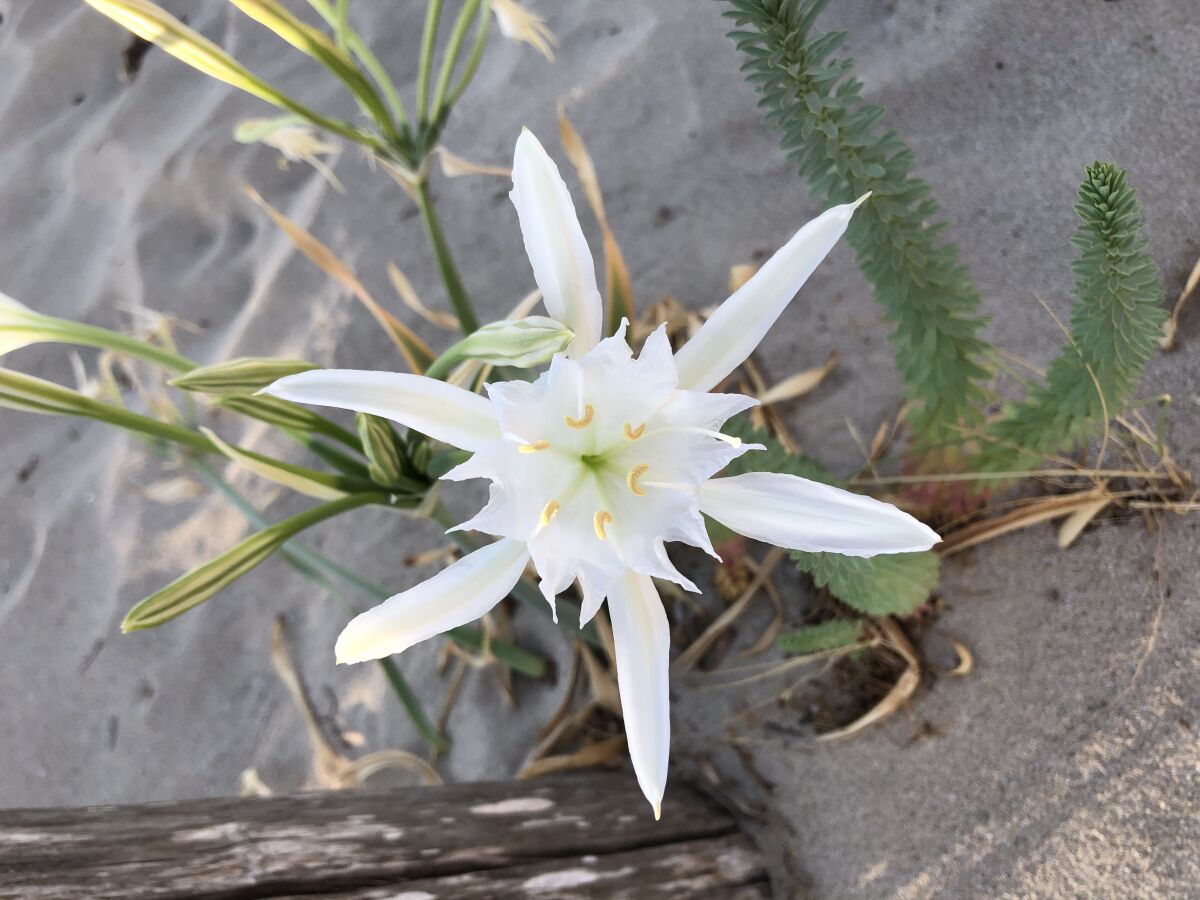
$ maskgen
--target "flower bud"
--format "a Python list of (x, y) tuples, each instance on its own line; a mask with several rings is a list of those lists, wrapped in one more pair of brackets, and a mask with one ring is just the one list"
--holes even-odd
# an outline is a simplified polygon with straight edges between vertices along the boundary
[(481, 327), (446, 353), (457, 357), (456, 363), (466, 359), (474, 359), (490, 364), (529, 368), (548, 362), (555, 354), (565, 350), (574, 337), (574, 333), (563, 324), (549, 317), (531, 316), (521, 320), (497, 322)]
[(317, 368), (313, 364), (300, 360), (269, 358), (236, 358), (227, 361), (194, 369), (171, 380), (170, 385), (189, 391), (230, 396), (241, 396), (250, 395), (286, 376)]
[(4, 294), (0, 293), (0, 356), (17, 349), (44, 340), (42, 323), (44, 318), (29, 308)]

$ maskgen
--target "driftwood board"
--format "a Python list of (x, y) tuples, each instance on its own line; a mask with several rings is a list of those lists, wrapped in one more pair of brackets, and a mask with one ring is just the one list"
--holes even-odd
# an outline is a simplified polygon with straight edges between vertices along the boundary
[(683, 784), (669, 787), (660, 823), (654, 821), (632, 775), (587, 773), (532, 781), (454, 785), (369, 792), (320, 793), (261, 799), (207, 799), (149, 805), (0, 811), (0, 898), (245, 898), (303, 896), (408, 900), (473, 900), (477, 898), (705, 898), (709, 900), (755, 900), (769, 896), (762, 858), (727, 813)]

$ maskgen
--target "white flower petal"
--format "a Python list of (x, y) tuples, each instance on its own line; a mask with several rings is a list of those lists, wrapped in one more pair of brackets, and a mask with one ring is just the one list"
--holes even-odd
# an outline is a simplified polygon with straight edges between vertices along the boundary
[(404, 650), (421, 641), (480, 618), (508, 594), (521, 576), (529, 555), (523, 542), (502, 540), (469, 554), (428, 580), (355, 617), (346, 627), (337, 640), (335, 652), (338, 663), (352, 663), (381, 658)]
[(619, 688), (630, 754), (640, 786), (658, 818), (667, 777), (670, 733), (668, 668), (670, 645), (669, 624), (662, 604), (650, 577), (626, 572), (607, 601), (615, 645)]
[(751, 354), (811, 274), (844, 233), (856, 208), (866, 199), (867, 195), (853, 203), (834, 207), (808, 223), (761, 267), (758, 272), (722, 304), (676, 356), (680, 387), (700, 391), (708, 391), (717, 385)]
[(572, 200), (555, 164), (532, 133), (525, 128), (517, 141), (513, 167), (513, 187), (510, 196), (517, 210), (526, 250), (547, 309), (553, 318), (567, 325), (576, 335), (569, 352), (576, 359), (594, 347), (601, 335), (602, 303), (597, 284), (593, 258), (578, 220)]
[(499, 421), (492, 405), (487, 399), (458, 387), (419, 375), (357, 370), (314, 370), (286, 377), (269, 386), (263, 392), (289, 401), (353, 410), (387, 418), (436, 439), (468, 451), (477, 451), (500, 436)]
[(785, 548), (813, 552), (831, 552), (853, 556), (926, 551), (941, 539), (932, 529), (890, 504), (795, 476), (775, 473), (750, 473), (733, 477), (713, 479), (699, 486), (700, 510), (727, 527), (748, 537)]

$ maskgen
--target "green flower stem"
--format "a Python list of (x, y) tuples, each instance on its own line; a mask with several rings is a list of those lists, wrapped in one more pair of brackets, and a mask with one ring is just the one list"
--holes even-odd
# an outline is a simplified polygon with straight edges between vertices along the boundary
[(467, 63), (460, 77), (445, 104), (447, 110), (453, 107), (471, 82), (482, 59), (489, 32), (491, 18), (490, 14), (491, 0), (483, 0), (474, 41)]
[(467, 0), (459, 12), (443, 55), (442, 62), (431, 108), (435, 119), (440, 119), (452, 75), (455, 68), (467, 33), (480, 5), (480, 0)]
[(336, 19), (334, 30), (336, 44), (343, 53), (349, 52), (348, 41), (349, 22), (348, 24), (349, 0), (337, 0)]
[(409, 128), (409, 116), (395, 84), (378, 58), (353, 28), (346, 24), (342, 26), (340, 16), (341, 10), (335, 11), (326, 0), (308, 0), (309, 5), (338, 33), (342, 33), (347, 46), (374, 80), (384, 95), (393, 115), (403, 129)]
[[(38, 341), (59, 341), (63, 343), (109, 350), (155, 364), (177, 373), (186, 373), (199, 368), (198, 364), (183, 355), (140, 339), (104, 328), (47, 316), (41, 318), (36, 327), (43, 335)], [(223, 397), (221, 402), (240, 413), (284, 428), (289, 427), (274, 413), (284, 409), (300, 409), (269, 397)], [(298, 425), (303, 421), (314, 430), (341, 442), (354, 450), (361, 450), (357, 437), (331, 420), (307, 410), (301, 410), (301, 417), (292, 425)], [(117, 408), (107, 404), (97, 404), (104, 410)], [(196, 441), (188, 445), (203, 450)], [(200, 435), (193, 433), (195, 439), (204, 440)], [(92, 418), (103, 418), (102, 416), (88, 415)], [(53, 409), (40, 409), (46, 413)]]
[(421, 180), (415, 196), (431, 247), (436, 257), (449, 299), (464, 334), (468, 335), (478, 329), (479, 323), (461, 280), (459, 273), (448, 246), (434, 207), (434, 203), (427, 181)]
[(136, 413), (125, 408), (95, 400), (79, 392), (45, 380), (7, 369), (0, 369), (0, 405), (32, 412), (56, 415), (70, 415), (102, 421), (133, 433), (166, 440), (203, 452), (220, 452), (204, 435), (186, 428)]
[(423, 125), (427, 119), (429, 92), (429, 82), (432, 66), (432, 59), (438, 31), (442, 7), (442, 0), (429, 0), (423, 33), (418, 72), (417, 97), (417, 110), (418, 118)]
[[(395, 592), (363, 578), (316, 551), (292, 539), (283, 547), (283, 554), (297, 565), (339, 578), (380, 602), (387, 599)], [(492, 654), (498, 661), (512, 669), (534, 678), (544, 677), (547, 670), (547, 662), (543, 657), (505, 641), (494, 639), (489, 644)], [(256, 527), (267, 527), (270, 523), (239, 493), (220, 477), (205, 460), (189, 457), (188, 461), (201, 475), (207, 483), (221, 491), (240, 512)], [(447, 636), (466, 648), (477, 652), (483, 647), (484, 637), (478, 628), (462, 627), (446, 632)], [(361, 611), (349, 606), (355, 612)]]
[[(420, 702), (391, 657), (378, 661), (398, 700), (421, 735), (435, 748), (443, 751), (449, 747), (449, 742), (430, 721)], [(319, 567), (320, 557), (294, 539), (284, 545), (280, 551), (285, 560), (302, 574), (342, 601), (352, 613), (357, 611), (332, 581)], [(219, 491), (255, 526), (261, 528), (267, 527), (268, 523), (244, 497), (230, 485), (205, 460), (190, 458), (188, 462), (209, 486)]]
[(46, 317), (36, 325), (46, 336), (43, 340), (105, 349), (142, 359), (176, 372), (187, 372), (197, 367), (195, 363), (180, 354), (133, 337), (103, 328), (52, 317)]

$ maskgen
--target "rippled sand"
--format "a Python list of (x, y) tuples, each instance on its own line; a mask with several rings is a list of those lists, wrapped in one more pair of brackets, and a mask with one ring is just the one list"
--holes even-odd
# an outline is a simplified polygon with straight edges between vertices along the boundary
[[(682, 686), (675, 706), (677, 778), (710, 758), (732, 794), (767, 808), (765, 837), (782, 886), (807, 881), (819, 896), (1182, 896), (1200, 889), (1196, 847), (1198, 533), (1195, 518), (1169, 522), (1164, 544), (1166, 603), (1147, 590), (1156, 540), (1134, 525), (1090, 531), (1071, 552), (1058, 553), (1050, 529), (1033, 529), (948, 564), (942, 625), (976, 649), (979, 665), (971, 679), (937, 679), (911, 710), (852, 744), (815, 750), (806, 741), (750, 730), (753, 764), (776, 789), (764, 795), (725, 740), (727, 716), (763, 692), (697, 697)], [(166, 505), (146, 498), (145, 487), (178, 476), (105, 427), (0, 411), (0, 806), (79, 804), (231, 793), (248, 766), (280, 790), (304, 785), (310, 762), (301, 722), (267, 660), (272, 619), (286, 612), (321, 711), (338, 710), (372, 747), (418, 745), (374, 666), (334, 669), (331, 648), (346, 611), (276, 560), (198, 610), (155, 632), (121, 637), (117, 625), (130, 604), (241, 537), (246, 523), (218, 497)], [(0, 2), (0, 289), (43, 311), (125, 329), (147, 309), (196, 325), (176, 331), (183, 351), (204, 362), (244, 354), (301, 355), (323, 364), (388, 368), (398, 359), (371, 321), (302, 259), (241, 193), (247, 183), (334, 247), (395, 310), (384, 264), (395, 260), (432, 305), (445, 303), (413, 209), (401, 193), (348, 149), (335, 167), (348, 192), (340, 197), (302, 165), (281, 172), (271, 151), (232, 142), (234, 123), (264, 108), (152, 51), (131, 83), (118, 76), (126, 34), (73, 0)], [(1069, 307), (1071, 207), (1083, 164), (1102, 157), (1127, 166), (1147, 211), (1152, 248), (1173, 298), (1200, 249), (1195, 127), (1200, 120), (1200, 26), (1188, 2), (944, 2), (842, 0), (822, 23), (850, 29), (860, 75), (916, 150), (982, 290), (996, 342), (1045, 363), (1060, 340), (1034, 294), (1062, 313)], [(597, 163), (611, 218), (644, 301), (669, 291), (695, 307), (721, 300), (729, 265), (766, 255), (818, 209), (761, 126), (715, 4), (684, 0), (541, 3), (562, 42), (557, 65), (496, 40), (445, 141), (454, 151), (502, 165), (522, 124), (554, 141), (554, 101), (564, 95)], [(858, 455), (843, 420), (869, 432), (898, 402), (883, 322), (844, 247), (819, 270), (764, 349), (763, 363), (776, 378), (840, 352), (842, 363), (831, 382), (790, 412), (807, 450), (845, 470)], [(502, 180), (434, 180), (466, 281), (485, 316), (499, 317), (532, 285)], [(471, 675), (448, 726), (455, 745), (442, 770), (451, 779), (509, 777), (557, 703), (561, 686), (520, 684), (514, 713), (488, 677)], [(306, 540), (399, 591), (432, 573), (402, 565), (405, 555), (440, 542), (431, 525), (368, 510), (310, 534)], [(212, 0), (170, 6), (257, 71), (313, 104), (351, 116), (349, 100), (256, 26)], [(1197, 313), (1183, 317), (1180, 351), (1154, 361), (1145, 392), (1173, 394), (1172, 440), (1181, 463), (1199, 465)], [(404, 82), (413, 78), (419, 8), (358, 2), (364, 30)], [(15, 353), (4, 363), (67, 384), (74, 378), (66, 349), (40, 346)], [(406, 653), (403, 668), (433, 710), (444, 692), (431, 644)], [(519, 615), (520, 639), (568, 664), (563, 643), (540, 618)], [(251, 478), (230, 474), (274, 518), (303, 507)], [(215, 427), (248, 445), (275, 446), (267, 431), (223, 417)], [(432, 343), (447, 336), (405, 316)], [(1152, 633), (1153, 652), (1132, 680)], [(925, 722), (938, 736), (915, 739)]]

